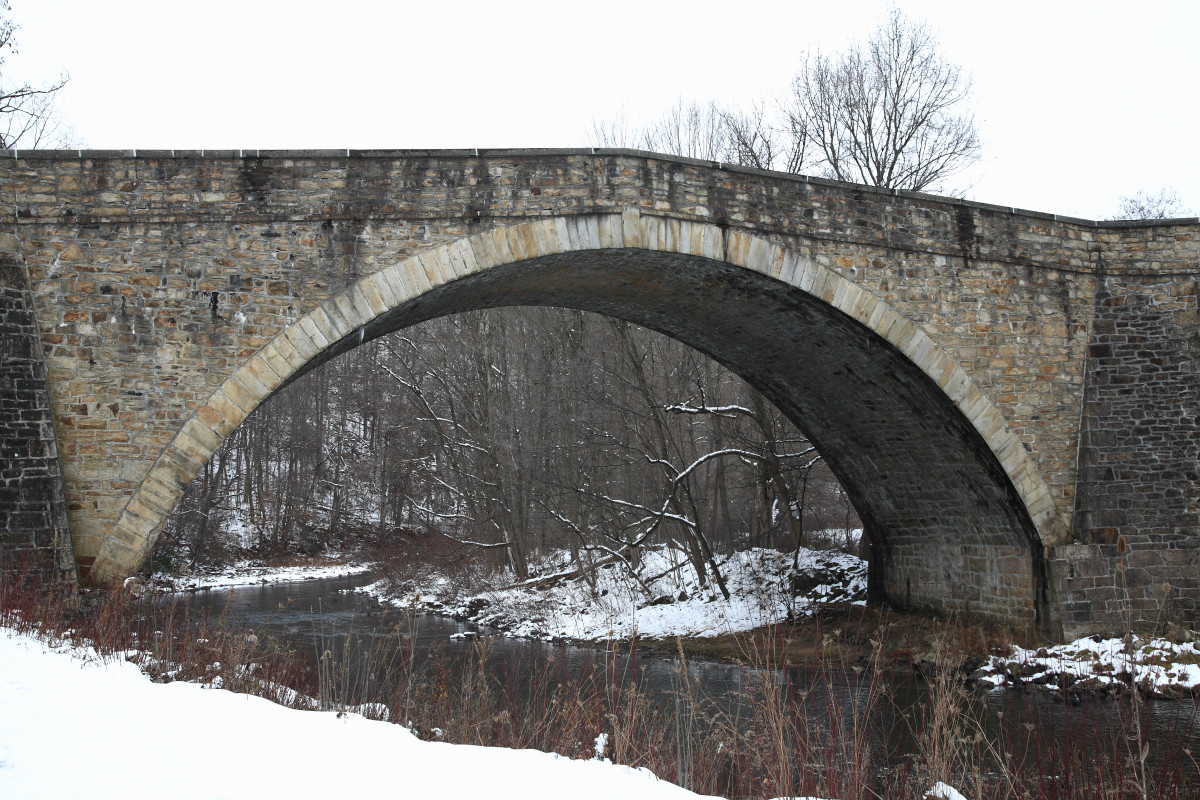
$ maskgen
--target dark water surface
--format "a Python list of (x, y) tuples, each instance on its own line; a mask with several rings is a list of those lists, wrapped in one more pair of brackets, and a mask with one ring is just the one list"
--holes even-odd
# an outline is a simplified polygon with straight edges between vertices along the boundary
[[(367, 574), (347, 577), (198, 591), (186, 599), (191, 608), (253, 629), (259, 636), (266, 635), (312, 651), (316, 657), (330, 647), (341, 647), (347, 638), (359, 640), (361, 646), (384, 639), (411, 649), (419, 657), (440, 646), (451, 656), (467, 656), (475, 652), (477, 637), (488, 637), (489, 629), (431, 612), (414, 612), (388, 607), (354, 589), (375, 580)], [(601, 647), (580, 647), (505, 636), (490, 636), (487, 649), (498, 663), (536, 664), (550, 657), (563, 665), (563, 673), (576, 678), (601, 667), (622, 683), (636, 673), (639, 686), (653, 693), (668, 693), (681, 683), (679, 660), (657, 656), (631, 658), (627, 653), (608, 654)], [(731, 664), (688, 660), (687, 676), (709, 696), (718, 697), (735, 694), (741, 686), (746, 671)]]
[[(368, 575), (202, 591), (186, 598), (192, 609), (216, 615), (312, 653), (316, 662), (326, 652), (341, 660), (347, 641), (352, 641), (350, 660), (361, 650), (403, 647), (419, 662), (432, 650), (464, 663), (479, 645), (465, 636), (487, 637), (487, 629), (432, 613), (413, 613), (383, 606), (353, 588), (373, 581)], [(1073, 743), (1084, 752), (1125, 752), (1117, 737), (1123, 703), (1096, 699), (1079, 704), (1064, 703), (1047, 690), (975, 691), (978, 718), (989, 739), (1035, 748), (1052, 741)], [(685, 685), (679, 659), (607, 653), (601, 648), (571, 646), (493, 635), (487, 645), (494, 663), (514, 665), (520, 691), (537, 691), (530, 681), (577, 679), (603, 669), (608, 683), (625, 684), (634, 675), (640, 688), (668, 708)], [(872, 694), (866, 679), (849, 672), (832, 679), (809, 669), (790, 669), (786, 675), (788, 691), (809, 696), (808, 707), (823, 713), (853, 714)], [(1195, 700), (1152, 702), (1145, 709), (1153, 762), (1167, 748), (1155, 744), (1182, 743), (1200, 756), (1200, 711)], [(686, 666), (689, 687), (729, 714), (740, 714), (742, 689), (759, 674), (742, 666), (690, 659)], [(903, 674), (888, 677), (886, 703), (898, 710), (917, 708), (928, 698), (928, 686), (917, 677)], [(901, 759), (916, 748), (914, 730), (921, 727), (919, 711), (906, 718), (900, 713), (889, 727), (887, 749)], [(553, 670), (533, 668), (548, 661), (556, 665)], [(1029, 749), (1031, 759), (1040, 755)]]

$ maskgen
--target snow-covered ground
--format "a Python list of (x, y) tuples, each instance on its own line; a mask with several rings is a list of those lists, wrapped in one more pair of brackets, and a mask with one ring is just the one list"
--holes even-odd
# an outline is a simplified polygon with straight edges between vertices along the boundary
[(623, 563), (613, 562), (594, 571), (594, 586), (579, 576), (563, 577), (572, 571), (564, 554), (542, 565), (537, 577), (513, 584), (511, 575), (498, 577), (488, 590), (467, 595), (457, 590), (450, 580), (436, 572), (395, 584), (386, 579), (360, 589), (400, 607), (432, 608), (451, 615), (498, 628), (510, 634), (537, 638), (599, 641), (632, 637), (659, 638), (678, 636), (709, 637), (745, 631), (811, 612), (821, 604), (835, 601), (865, 603), (866, 565), (861, 559), (836, 551), (801, 550), (798, 569), (792, 571), (792, 554), (759, 548), (737, 553), (719, 561), (731, 597), (726, 601), (712, 580), (704, 587), (697, 582), (695, 571), (680, 551), (666, 548), (645, 552), (638, 570), (640, 583)]
[(462, 798), (639, 798), (665, 800), (698, 796), (659, 779), (646, 770), (617, 766), (601, 760), (577, 761), (538, 751), (480, 747), (421, 741), (403, 727), (346, 714), (292, 710), (260, 698), (184, 682), (153, 684), (134, 664), (121, 660), (102, 661), (90, 648), (51, 645), (0, 627), (0, 798), (177, 798), (307, 798), (400, 796)]
[[(283, 707), (262, 698), (186, 682), (152, 683), (133, 663), (122, 658), (102, 659), (95, 650), (61, 641), (46, 640), (0, 626), (0, 797), (26, 800), (85, 798), (89, 800), (168, 797), (178, 800), (230, 800), (269, 797), (303, 798), (405, 796), (502, 800), (506, 798), (548, 798), (666, 800), (702, 797), (655, 777), (649, 770), (611, 764), (607, 759), (573, 760), (552, 753), (421, 741), (402, 726), (367, 719), (351, 713), (303, 711)], [(938, 783), (927, 797), (967, 800), (948, 785)], [(600, 733), (596, 750), (604, 748)]]
[(279, 567), (270, 567), (251, 561), (245, 561), (214, 571), (175, 576), (157, 572), (149, 579), (153, 585), (172, 591), (182, 592), (252, 585), (339, 577), (367, 572), (373, 568), (371, 564), (350, 562), (344, 563), (314, 564)]
[(1142, 689), (1161, 694), (1200, 691), (1200, 650), (1195, 642), (1176, 643), (1163, 639), (1144, 639), (1134, 636), (1130, 648), (1121, 638), (1086, 637), (1067, 644), (1033, 650), (1016, 647), (1007, 656), (992, 656), (977, 674), (978, 678), (997, 687), (1024, 684), (1042, 685), (1051, 690), (1088, 691), (1106, 692), (1128, 686), (1130, 675)]

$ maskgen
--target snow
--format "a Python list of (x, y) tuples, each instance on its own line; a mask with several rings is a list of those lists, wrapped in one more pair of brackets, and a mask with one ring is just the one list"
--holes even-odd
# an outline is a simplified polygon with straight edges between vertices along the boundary
[(1104, 688), (1126, 687), (1130, 674), (1138, 685), (1157, 693), (1173, 690), (1200, 690), (1200, 650), (1195, 642), (1178, 643), (1159, 638), (1145, 639), (1133, 635), (1128, 648), (1123, 638), (1083, 637), (1067, 644), (1033, 650), (1014, 646), (1008, 655), (991, 657), (976, 677), (999, 687), (1009, 684), (1030, 683), (1043, 685), (1052, 690), (1085, 682)]
[(942, 782), (937, 782), (926, 794), (926, 798), (937, 798), (941, 800), (968, 800), (961, 793), (954, 788)]
[(384, 580), (359, 589), (401, 607), (434, 608), (450, 615), (493, 626), (509, 634), (534, 638), (597, 641), (632, 638), (713, 637), (783, 622), (790, 616), (810, 614), (823, 603), (838, 601), (864, 604), (866, 586), (865, 561), (841, 552), (801, 549), (796, 579), (806, 585), (800, 596), (791, 596), (792, 554), (764, 549), (750, 549), (724, 558), (721, 565), (731, 597), (726, 601), (711, 580), (706, 587), (698, 584), (693, 568), (680, 551), (664, 548), (644, 551), (639, 571), (650, 592), (635, 582), (622, 562), (596, 569), (594, 589), (580, 578), (546, 585), (554, 576), (571, 572), (564, 553), (542, 565), (541, 577), (511, 585), (512, 575), (489, 590), (466, 596), (456, 596), (444, 576), (429, 573), (417, 584), (399, 588)]
[[(930, 789), (924, 795), (925, 800), (967, 800), (966, 797), (953, 787), (943, 782), (939, 781)], [(807, 796), (803, 797), (779, 798), (773, 798), (773, 800), (827, 800), (824, 798)]]
[(423, 742), (401, 726), (333, 712), (297, 711), (260, 698), (188, 683), (153, 684), (134, 664), (121, 660), (102, 661), (93, 649), (47, 643), (0, 627), (0, 798), (105, 798), (170, 797), (185, 800), (277, 797), (310, 798), (400, 795), (426, 797), (523, 798), (543, 797), (672, 799), (698, 796), (657, 778), (647, 770), (613, 765), (606, 760), (576, 761), (545, 752)]
[(340, 577), (368, 572), (373, 568), (371, 564), (359, 563), (328, 564), (323, 566), (303, 565), (280, 567), (269, 567), (246, 560), (217, 571), (175, 576), (157, 573), (151, 577), (150, 582), (176, 592), (195, 591), (242, 586)]
[(603, 732), (598, 734), (594, 741), (594, 757), (597, 759), (603, 759), (608, 745), (608, 732)]

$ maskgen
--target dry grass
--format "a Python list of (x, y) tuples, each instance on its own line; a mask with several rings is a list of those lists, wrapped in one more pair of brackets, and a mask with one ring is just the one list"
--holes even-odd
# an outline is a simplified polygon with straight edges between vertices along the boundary
[[(70, 586), (51, 586), (16, 569), (0, 570), (0, 616), (8, 627), (90, 643), (105, 657), (134, 657), (154, 679), (203, 681), (301, 708), (348, 709), (406, 725), (424, 738), (471, 744), (540, 749), (578, 758), (593, 757), (599, 735), (605, 734), (604, 755), (615, 762), (650, 769), (662, 778), (702, 793), (733, 797), (919, 798), (937, 780), (957, 786), (973, 800), (1182, 799), (1197, 796), (1197, 764), (1186, 745), (1193, 732), (1183, 727), (1168, 740), (1151, 742), (1156, 758), (1135, 763), (1129, 759), (1131, 734), (1140, 735), (1134, 749), (1142, 748), (1151, 706), (1116, 699), (1116, 725), (1100, 724), (1112, 716), (1112, 706), (1067, 725), (1064, 739), (1042, 736), (1033, 717), (1006, 719), (999, 737), (986, 737), (978, 723), (980, 697), (963, 683), (951, 654), (964, 634), (948, 629), (932, 643), (933, 660), (926, 701), (906, 709), (892, 696), (886, 626), (862, 648), (863, 629), (828, 631), (819, 620), (808, 627), (775, 626), (737, 640), (744, 672), (737, 698), (707, 698), (687, 668), (687, 656), (677, 642), (678, 670), (670, 692), (656, 697), (637, 683), (637, 647), (598, 651), (592, 664), (574, 664), (555, 652), (520, 664), (498, 657), (486, 640), (478, 641), (465, 660), (455, 660), (443, 647), (425, 657), (411, 649), (412, 637), (362, 636), (352, 641), (316, 636), (312, 654), (291, 651), (217, 620), (189, 617), (181, 604), (122, 592), (77, 594)], [(796, 635), (804, 636), (805, 671), (795, 670)], [(618, 673), (619, 654), (634, 660), (629, 674)]]
[(294, 689), (311, 684), (307, 658), (218, 619), (193, 616), (185, 605), (168, 596), (139, 594), (123, 591), (78, 591), (72, 584), (46, 583), (38, 572), (0, 565), (0, 625), (47, 638), (67, 637), (71, 642), (91, 646), (103, 660), (123, 658), (136, 662), (152, 679), (161, 681), (178, 680), (195, 681), (262, 696), (290, 706), (306, 708), (312, 704)]

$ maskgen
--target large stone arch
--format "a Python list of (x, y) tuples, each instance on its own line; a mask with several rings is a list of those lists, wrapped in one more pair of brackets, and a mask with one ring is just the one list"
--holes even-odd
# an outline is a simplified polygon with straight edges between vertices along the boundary
[[(792, 246), (716, 225), (626, 211), (612, 214), (546, 218), (487, 230), (421, 252), (364, 277), (295, 322), (241, 364), (184, 424), (136, 489), (103, 542), (89, 577), (95, 582), (115, 582), (137, 569), (190, 481), (233, 429), (274, 391), (322, 361), (393, 329), (462, 309), (519, 304), (567, 305), (619, 316), (659, 330), (704, 350), (757, 385), (812, 437), (855, 500), (879, 546), (873, 578), (876, 595), (900, 604), (980, 615), (1011, 623), (1031, 623), (1044, 601), (1042, 548), (1069, 538), (1045, 480), (997, 408), (952, 357), (918, 326), (873, 294)], [(839, 406), (828, 398), (838, 391), (855, 391), (850, 421), (812, 418)], [(754, 325), (738, 323), (740, 313), (755, 313)], [(801, 335), (809, 342), (780, 341)]]

